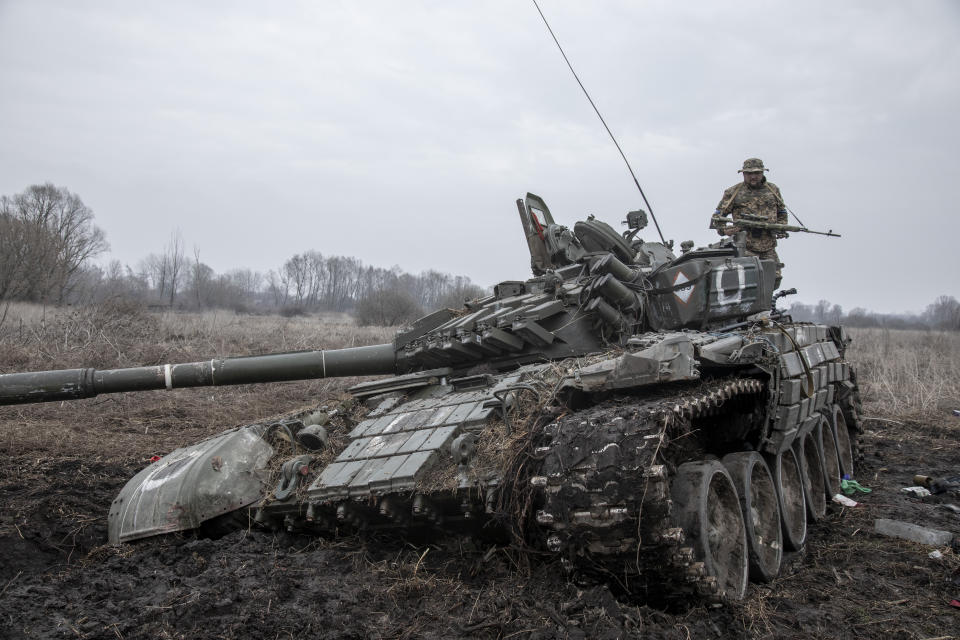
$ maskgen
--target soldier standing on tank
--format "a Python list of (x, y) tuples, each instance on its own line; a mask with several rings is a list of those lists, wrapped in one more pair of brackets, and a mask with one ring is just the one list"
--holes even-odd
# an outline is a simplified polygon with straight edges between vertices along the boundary
[(738, 172), (743, 173), (743, 181), (725, 190), (715, 214), (721, 216), (731, 216), (734, 224), (727, 226), (721, 226), (711, 221), (711, 228), (717, 229), (720, 235), (732, 235), (742, 230), (746, 232), (746, 254), (773, 260), (777, 263), (775, 289), (780, 285), (782, 264), (779, 260), (776, 250), (777, 238), (787, 238), (787, 233), (761, 229), (742, 228), (735, 223), (743, 213), (758, 217), (773, 223), (784, 224), (788, 223), (787, 210), (779, 188), (764, 177), (765, 168), (760, 158), (748, 158)]

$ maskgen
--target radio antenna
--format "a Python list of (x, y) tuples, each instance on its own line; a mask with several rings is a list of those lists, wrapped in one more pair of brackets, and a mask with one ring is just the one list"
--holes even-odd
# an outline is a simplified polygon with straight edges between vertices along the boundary
[(574, 69), (536, 0), (532, 0), (548, 31), (556, 44), (568, 67), (617, 149), (624, 161), (633, 180), (654, 223), (661, 240), (665, 245), (666, 242), (651, 206), (645, 195), (633, 170), (623, 151), (609, 127)]

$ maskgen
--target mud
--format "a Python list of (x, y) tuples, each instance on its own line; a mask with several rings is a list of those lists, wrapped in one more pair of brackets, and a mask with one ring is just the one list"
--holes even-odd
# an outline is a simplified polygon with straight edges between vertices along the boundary
[[(960, 533), (960, 516), (941, 506), (952, 499), (939, 495), (920, 501), (899, 492), (918, 473), (939, 477), (958, 474), (957, 437), (959, 419), (941, 414), (908, 421), (870, 422), (862, 439), (864, 456), (856, 479), (874, 492), (853, 497), (862, 503), (853, 509), (831, 506), (825, 521), (813, 526), (805, 550), (788, 558), (781, 576), (767, 585), (751, 584), (744, 601), (712, 609), (697, 604), (662, 611), (602, 585), (565, 574), (555, 560), (502, 547), (476, 548), (465, 540), (441, 540), (415, 547), (391, 538), (320, 539), (277, 532), (239, 530), (217, 539), (181, 534), (118, 547), (106, 546), (106, 511), (124, 482), (147, 463), (150, 455), (172, 449), (174, 440), (196, 441), (197, 430), (134, 429), (122, 439), (95, 436), (73, 440), (71, 449), (55, 446), (63, 416), (50, 412), (47, 438), (33, 438), (38, 423), (0, 439), (0, 638), (264, 638), (287, 637), (358, 638), (617, 638), (812, 637), (955, 638), (960, 612), (948, 604), (960, 595), (960, 560), (954, 550), (943, 547), (941, 559), (928, 558), (930, 548), (873, 534), (873, 520), (887, 517)], [(2, 413), (5, 425), (22, 424), (23, 414)], [(85, 407), (74, 416), (83, 425)]]

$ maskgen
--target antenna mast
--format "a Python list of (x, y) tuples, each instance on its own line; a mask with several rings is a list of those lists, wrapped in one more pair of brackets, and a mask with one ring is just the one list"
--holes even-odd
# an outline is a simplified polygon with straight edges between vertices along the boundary
[(573, 67), (538, 4), (536, 0), (532, 0), (547, 29), (557, 46), (567, 65), (607, 132), (623, 159), (634, 182), (653, 221), (662, 242), (666, 244), (663, 234), (650, 204), (646, 197), (632, 168), (617, 140), (602, 116)]

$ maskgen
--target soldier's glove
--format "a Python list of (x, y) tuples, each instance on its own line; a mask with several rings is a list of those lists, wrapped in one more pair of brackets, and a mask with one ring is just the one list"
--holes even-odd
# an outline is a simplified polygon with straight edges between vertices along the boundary
[(780, 231), (775, 234), (777, 239), (784, 239), (789, 237), (789, 233), (785, 231)]

